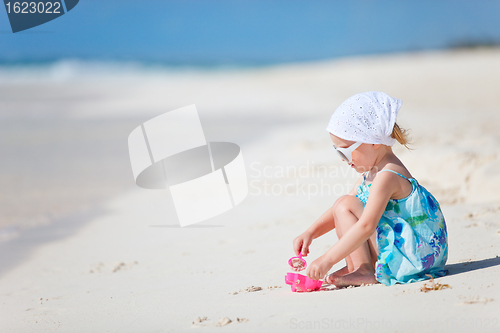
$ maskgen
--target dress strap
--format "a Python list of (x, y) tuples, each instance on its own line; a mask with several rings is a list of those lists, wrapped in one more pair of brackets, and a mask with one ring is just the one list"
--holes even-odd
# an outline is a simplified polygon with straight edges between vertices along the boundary
[(382, 169), (384, 170), (380, 170), (379, 172), (388, 171), (393, 173), (407, 180), (409, 180), (408, 178), (393, 170), (387, 169)]
[(363, 180), (362, 185), (365, 185), (366, 175), (368, 172), (364, 172), (366, 173), (363, 173)]

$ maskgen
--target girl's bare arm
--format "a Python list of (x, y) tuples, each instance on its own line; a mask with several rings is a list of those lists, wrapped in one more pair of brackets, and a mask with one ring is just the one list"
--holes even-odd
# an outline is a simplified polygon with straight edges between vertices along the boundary
[(373, 234), (389, 200), (398, 188), (398, 181), (394, 179), (395, 175), (388, 173), (383, 173), (375, 178), (370, 189), (370, 195), (362, 215), (357, 223), (349, 229), (339, 241), (330, 248), (324, 256), (329, 260), (332, 266), (347, 256), (355, 250), (369, 238)]

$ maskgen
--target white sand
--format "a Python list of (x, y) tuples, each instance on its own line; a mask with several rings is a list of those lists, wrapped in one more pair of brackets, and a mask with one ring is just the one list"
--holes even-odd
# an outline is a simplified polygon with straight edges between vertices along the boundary
[[(500, 331), (500, 257), (500, 159), (498, 155), (500, 106), (500, 50), (478, 50), (349, 59), (321, 63), (280, 66), (255, 70), (232, 70), (224, 72), (158, 73), (141, 74), (133, 71), (119, 77), (109, 74), (78, 75), (73, 72), (47, 80), (0, 71), (2, 86), (13, 94), (23, 88), (54, 94), (55, 87), (75, 92), (69, 100), (39, 97), (38, 112), (49, 114), (59, 107), (77, 118), (124, 117), (123, 112), (148, 119), (154, 115), (180, 106), (196, 103), (209, 140), (237, 142), (241, 145), (249, 177), (250, 193), (244, 202), (231, 211), (190, 228), (179, 228), (167, 193), (136, 188), (106, 204), (106, 214), (94, 218), (68, 237), (45, 243), (28, 254), (22, 262), (0, 276), (0, 314), (1, 332), (74, 332), (107, 331), (113, 332), (244, 331), (249, 332), (318, 331), (439, 332)], [(416, 150), (408, 152), (399, 146), (396, 151), (416, 178), (433, 193), (442, 204), (449, 231), (449, 275), (438, 280), (452, 289), (420, 293), (423, 283), (386, 287), (381, 285), (311, 293), (292, 293), (284, 281), (288, 258), (293, 257), (292, 240), (303, 231), (354, 182), (356, 176), (337, 160), (325, 129), (329, 117), (338, 104), (352, 94), (368, 90), (381, 90), (404, 100), (398, 123), (412, 129)], [(332, 233), (314, 241), (308, 263), (323, 254), (337, 239)], [(30, 108), (29, 102), (8, 102), (4, 100), (1, 110), (23, 111)], [(217, 128), (216, 121), (231, 118), (234, 128)], [(222, 328), (215, 324), (225, 316), (233, 321)], [(258, 292), (244, 292), (250, 286), (262, 287)], [(198, 316), (208, 319), (192, 325)], [(264, 131), (254, 119), (262, 119)], [(286, 186), (290, 195), (278, 192)], [(236, 318), (247, 318), (248, 322), (238, 322)], [(17, 82), (10, 84), (8, 79), (17, 78)], [(288, 167), (289, 175), (280, 173)]]

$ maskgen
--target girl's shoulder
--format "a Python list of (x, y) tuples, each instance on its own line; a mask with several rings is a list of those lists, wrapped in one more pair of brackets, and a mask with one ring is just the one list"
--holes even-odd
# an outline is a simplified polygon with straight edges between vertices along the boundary
[(383, 173), (387, 173), (382, 171), (385, 171), (401, 178), (414, 179), (414, 178), (407, 168), (401, 163), (387, 163), (382, 169), (378, 170), (374, 176), (374, 178), (382, 172)]
[(361, 179), (365, 179), (363, 184), (371, 189), (373, 182), (377, 179), (376, 183), (380, 186), (392, 192), (390, 199), (396, 200), (400, 200), (409, 196), (413, 191), (413, 184), (411, 180), (409, 180), (414, 178), (402, 163), (386, 163), (381, 169), (362, 173)]
[(375, 177), (379, 176), (379, 174), (382, 174), (386, 176), (391, 177), (396, 180), (401, 180), (405, 181), (407, 180), (416, 179), (408, 172), (402, 172), (391, 169), (387, 169), (383, 168), (385, 169), (380, 170)]
[(408, 197), (413, 191), (413, 184), (412, 179), (415, 180), (409, 171), (402, 165), (397, 164), (393, 163), (389, 163), (376, 173), (375, 177), (384, 174), (385, 179), (390, 180), (391, 184), (394, 184), (394, 191), (391, 196), (391, 199), (400, 200)]

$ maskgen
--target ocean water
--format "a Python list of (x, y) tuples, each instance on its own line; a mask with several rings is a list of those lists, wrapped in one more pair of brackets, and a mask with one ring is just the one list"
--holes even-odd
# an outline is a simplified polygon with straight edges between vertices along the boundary
[(495, 45), (500, 43), (500, 1), (482, 0), (422, 0), (416, 1), (400, 0), (298, 1), (294, 0), (280, 1), (253, 0), (249, 1), (194, 0), (172, 1), (148, 0), (82, 0), (73, 10), (57, 19), (35, 28), (12, 34), (5, 9), (0, 8), (0, 63), (5, 65), (54, 62), (63, 59), (74, 59), (86, 61), (106, 61), (156, 63), (173, 66), (218, 66), (222, 65), (251, 66), (288, 62), (308, 61), (357, 55), (412, 51), (483, 45)]

